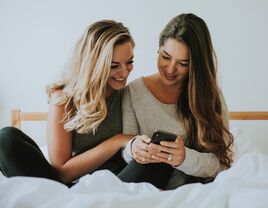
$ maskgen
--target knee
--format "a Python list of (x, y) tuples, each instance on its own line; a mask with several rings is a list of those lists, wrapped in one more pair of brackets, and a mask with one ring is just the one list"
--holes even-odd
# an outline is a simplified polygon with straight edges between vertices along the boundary
[(12, 127), (5, 127), (1, 129), (0, 130), (0, 152), (9, 151), (9, 149), (13, 149), (13, 147), (18, 145), (20, 142), (19, 133), (20, 135), (20, 130), (16, 128)]

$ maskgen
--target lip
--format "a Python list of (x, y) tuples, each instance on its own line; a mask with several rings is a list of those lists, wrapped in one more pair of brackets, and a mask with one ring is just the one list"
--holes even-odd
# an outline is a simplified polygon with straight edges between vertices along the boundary
[(164, 74), (165, 78), (168, 80), (172, 81), (176, 79), (177, 75), (169, 75), (165, 73)]
[(126, 80), (126, 78), (112, 78), (113, 80), (120, 83), (124, 83)]

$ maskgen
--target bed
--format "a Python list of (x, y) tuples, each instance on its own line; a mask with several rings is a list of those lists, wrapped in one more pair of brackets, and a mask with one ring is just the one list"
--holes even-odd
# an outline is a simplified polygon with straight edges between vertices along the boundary
[[(185, 185), (174, 190), (168, 191), (161, 191), (147, 183), (123, 183), (114, 175), (110, 172), (105, 170), (95, 172), (91, 175), (87, 175), (81, 178), (79, 183), (69, 189), (65, 186), (57, 182), (41, 178), (23, 177), (6, 178), (0, 174), (0, 207), (70, 207), (114, 207), (118, 208), (123, 207), (182, 207), (186, 208), (197, 207), (202, 207), (206, 208), (213, 207), (232, 207), (236, 208), (241, 207), (245, 208), (248, 207), (268, 207), (268, 155), (264, 154), (252, 145), (250, 141), (244, 138), (240, 129), (234, 128), (232, 132), (235, 138), (233, 148), (235, 155), (235, 160), (233, 166), (229, 169), (220, 173), (212, 183), (206, 184), (202, 184), (198, 183)], [(230, 119), (239, 119), (268, 120), (268, 112), (230, 112)], [(25, 113), (20, 115), (19, 124), (26, 116), (29, 121), (29, 115), (34, 115), (36, 120), (42, 120), (46, 119), (46, 113), (37, 119), (37, 114), (29, 114)]]

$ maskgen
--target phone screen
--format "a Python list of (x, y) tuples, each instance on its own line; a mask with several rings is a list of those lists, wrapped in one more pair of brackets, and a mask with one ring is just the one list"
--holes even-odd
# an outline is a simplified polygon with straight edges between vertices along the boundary
[(177, 135), (173, 133), (168, 132), (160, 130), (155, 130), (153, 134), (151, 142), (156, 144), (160, 144), (161, 141), (175, 141), (177, 137)]

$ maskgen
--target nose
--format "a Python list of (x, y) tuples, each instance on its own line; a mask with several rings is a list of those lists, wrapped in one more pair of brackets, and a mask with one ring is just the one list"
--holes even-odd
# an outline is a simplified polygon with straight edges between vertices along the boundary
[(126, 64), (122, 64), (120, 68), (119, 72), (121, 76), (126, 77), (128, 76), (131, 70), (131, 68)]
[(173, 61), (173, 60), (168, 64), (167, 68), (167, 72), (170, 74), (174, 73), (176, 70), (176, 65), (177, 65), (176, 61)]

